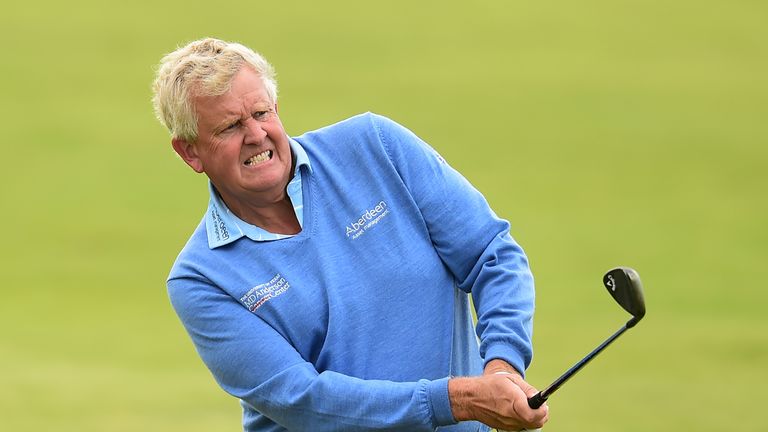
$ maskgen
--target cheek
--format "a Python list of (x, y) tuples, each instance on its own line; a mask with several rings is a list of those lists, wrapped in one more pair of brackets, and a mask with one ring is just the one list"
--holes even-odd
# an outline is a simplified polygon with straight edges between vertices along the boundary
[(209, 149), (209, 156), (216, 158), (227, 158), (239, 155), (240, 149), (237, 144), (239, 141), (235, 133), (222, 138), (212, 140)]

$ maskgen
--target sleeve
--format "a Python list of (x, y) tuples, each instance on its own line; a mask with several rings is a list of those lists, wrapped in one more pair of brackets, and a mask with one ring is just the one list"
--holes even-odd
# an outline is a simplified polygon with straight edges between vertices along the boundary
[(373, 115), (372, 118), (382, 143), (397, 171), (420, 211), (436, 251), (454, 276), (458, 287), (463, 291), (471, 293), (478, 317), (476, 330), (480, 341), (480, 353), (486, 363), (495, 358), (505, 360), (523, 374), (532, 359), (532, 323), (534, 308), (534, 283), (526, 255), (509, 233), (509, 223), (499, 218), (492, 210), (482, 194), (427, 144), (407, 129), (384, 117)]
[(396, 430), (433, 431), (436, 427), (455, 423), (451, 411), (448, 396), (447, 379), (401, 383), (379, 380), (363, 380), (329, 371), (319, 373), (274, 329), (256, 315), (250, 312), (228, 294), (206, 282), (190, 278), (177, 278), (168, 280), (169, 295), (174, 308), (192, 339), (199, 354), (221, 387), (230, 394), (240, 399), (274, 422), (292, 431), (379, 431)]

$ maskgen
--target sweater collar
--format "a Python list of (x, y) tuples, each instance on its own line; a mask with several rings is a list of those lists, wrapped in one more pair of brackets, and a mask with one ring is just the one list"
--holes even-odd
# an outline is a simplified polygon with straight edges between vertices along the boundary
[[(278, 240), (282, 238), (293, 237), (289, 235), (284, 235), (271, 233), (257, 226), (248, 223), (242, 220), (230, 211), (209, 179), (208, 185), (209, 191), (209, 202), (205, 217), (205, 223), (209, 248), (213, 249), (233, 242), (244, 236), (256, 241)], [(293, 179), (289, 183), (301, 182), (302, 173), (301, 167), (306, 167), (306, 172), (312, 173), (311, 165), (306, 152), (300, 144), (293, 139), (289, 138), (292, 155), (296, 161)], [(301, 194), (301, 187), (288, 189), (289, 194)]]

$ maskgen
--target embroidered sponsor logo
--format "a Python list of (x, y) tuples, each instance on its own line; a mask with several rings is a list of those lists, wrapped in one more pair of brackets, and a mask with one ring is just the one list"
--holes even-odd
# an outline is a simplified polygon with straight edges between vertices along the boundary
[(217, 241), (226, 240), (230, 238), (226, 225), (220, 216), (217, 210), (215, 208), (211, 210), (211, 216), (213, 219), (213, 227), (215, 236)]
[(388, 204), (382, 200), (371, 208), (363, 212), (357, 220), (346, 226), (346, 236), (354, 240), (358, 238), (377, 224), (390, 213), (390, 210)]
[(433, 152), (438, 161), (442, 164), (447, 164), (446, 160), (436, 151), (433, 148)]
[(291, 287), (287, 280), (278, 273), (270, 281), (256, 286), (252, 288), (240, 298), (240, 300), (252, 313), (270, 300), (283, 294)]

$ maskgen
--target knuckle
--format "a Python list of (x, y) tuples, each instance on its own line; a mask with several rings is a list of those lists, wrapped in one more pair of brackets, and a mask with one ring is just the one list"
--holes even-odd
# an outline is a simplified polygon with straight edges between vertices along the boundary
[(526, 423), (531, 423), (531, 424), (535, 423), (538, 419), (538, 416), (531, 412), (527, 412), (523, 413), (522, 418)]

